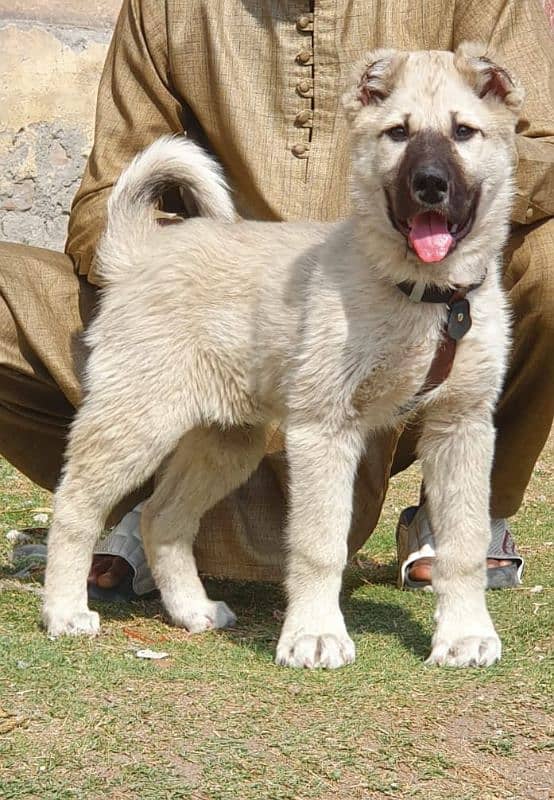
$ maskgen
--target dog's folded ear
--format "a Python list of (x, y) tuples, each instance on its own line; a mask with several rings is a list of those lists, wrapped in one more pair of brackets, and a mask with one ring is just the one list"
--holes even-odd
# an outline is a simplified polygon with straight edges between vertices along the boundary
[(454, 63), (458, 70), (480, 98), (489, 99), (502, 103), (515, 114), (518, 115), (523, 104), (525, 93), (523, 88), (513, 75), (490, 59), (487, 53), (487, 48), (485, 44), (470, 42), (463, 42), (457, 49), (454, 55)]
[(395, 81), (399, 66), (404, 62), (407, 54), (391, 49), (380, 49), (367, 54), (363, 61), (359, 62), (355, 68), (353, 76), (354, 87), (348, 90), (343, 96), (343, 105), (349, 118), (355, 117), (360, 109), (367, 106), (377, 105), (384, 101), (391, 93), (395, 85)]

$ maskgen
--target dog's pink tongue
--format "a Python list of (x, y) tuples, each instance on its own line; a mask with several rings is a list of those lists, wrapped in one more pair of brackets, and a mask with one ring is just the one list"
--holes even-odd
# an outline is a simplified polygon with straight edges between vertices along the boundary
[(434, 212), (424, 212), (413, 218), (409, 235), (410, 243), (421, 260), (428, 263), (439, 262), (447, 256), (454, 241), (448, 230), (447, 221), (442, 215)]

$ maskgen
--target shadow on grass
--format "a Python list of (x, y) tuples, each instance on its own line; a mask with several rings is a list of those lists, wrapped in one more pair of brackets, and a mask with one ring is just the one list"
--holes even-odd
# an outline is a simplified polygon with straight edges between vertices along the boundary
[[(419, 657), (425, 654), (428, 647), (428, 635), (406, 607), (405, 598), (400, 592), (394, 592), (390, 600), (381, 596), (395, 583), (395, 568), (393, 564), (384, 564), (360, 556), (345, 572), (341, 602), (349, 631), (358, 634), (375, 634), (396, 637), (405, 649)], [(210, 598), (225, 600), (238, 615), (237, 628), (223, 632), (229, 639), (262, 655), (273, 654), (286, 604), (284, 593), (280, 584), (205, 579), (205, 585)], [(91, 607), (98, 611), (103, 619), (123, 622), (137, 618), (167, 620), (158, 594), (154, 593), (146, 598), (129, 600), (125, 594), (109, 600), (91, 600)], [(0, 578), (14, 578), (17, 568), (12, 564), (0, 567)], [(364, 596), (356, 596), (360, 587), (365, 587)], [(34, 577), (39, 580), (42, 576), (40, 568)], [(372, 586), (377, 596), (372, 598)]]
[(368, 598), (350, 598), (343, 605), (347, 624), (351, 633), (362, 634), (376, 634), (394, 637), (402, 644), (403, 648), (418, 658), (427, 657), (429, 649), (429, 634), (412, 615), (409, 610), (398, 604), (382, 601), (375, 601)]
[[(209, 579), (204, 582), (210, 598), (225, 600), (238, 616), (237, 627), (220, 633), (241, 647), (246, 648), (263, 657), (273, 654), (286, 604), (283, 590), (279, 585), (263, 583), (244, 583)], [(348, 574), (341, 602), (349, 632), (357, 634), (375, 634), (395, 637), (407, 651), (420, 658), (427, 654), (429, 646), (429, 634), (403, 605), (402, 593), (398, 592), (398, 602), (374, 600), (370, 597), (359, 598), (352, 595), (356, 589), (368, 582), (364, 574)], [(158, 597), (154, 596), (147, 599), (118, 603), (95, 602), (91, 604), (104, 619), (124, 621), (138, 617), (153, 619), (165, 619), (162, 605)]]

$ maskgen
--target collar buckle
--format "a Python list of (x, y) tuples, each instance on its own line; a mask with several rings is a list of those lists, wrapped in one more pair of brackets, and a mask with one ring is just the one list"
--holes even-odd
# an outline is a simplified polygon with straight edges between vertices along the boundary
[(458, 341), (462, 339), (471, 328), (472, 324), (469, 299), (465, 296), (470, 292), (480, 287), (484, 281), (484, 277), (479, 283), (475, 283), (465, 287), (457, 287), (453, 289), (441, 289), (437, 287), (413, 282), (404, 282), (396, 285), (412, 302), (425, 302), (445, 304), (448, 310), (448, 316), (442, 327), (438, 345), (423, 384), (417, 393), (415, 398), (421, 398), (434, 389), (439, 387), (449, 376), (454, 362)]

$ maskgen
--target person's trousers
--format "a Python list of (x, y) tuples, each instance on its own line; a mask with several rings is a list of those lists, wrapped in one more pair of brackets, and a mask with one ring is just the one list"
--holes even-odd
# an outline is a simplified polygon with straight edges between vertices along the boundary
[[(15, 244), (0, 243), (0, 453), (38, 485), (53, 491), (60, 474), (69, 426), (81, 398), (80, 379), (87, 356), (81, 332), (93, 313), (98, 297), (97, 290), (74, 273), (72, 262), (66, 255)], [(550, 431), (554, 408), (554, 219), (533, 226), (519, 229), (510, 238), (505, 261), (504, 280), (513, 311), (513, 346), (508, 375), (496, 415), (497, 441), (492, 480), (492, 516), (509, 517), (518, 510), (533, 468)], [(268, 431), (268, 454), (251, 479), (206, 515), (195, 547), (200, 570), (206, 573), (240, 579), (279, 579), (284, 557), (283, 532), (286, 516), (286, 459), (281, 449), (282, 437), (278, 432)], [(354, 553), (367, 539), (377, 523), (390, 476), (413, 462), (419, 426), (412, 425), (399, 438), (391, 432), (371, 438), (359, 469), (349, 550)], [(114, 510), (112, 523), (150, 491), (145, 486)]]

